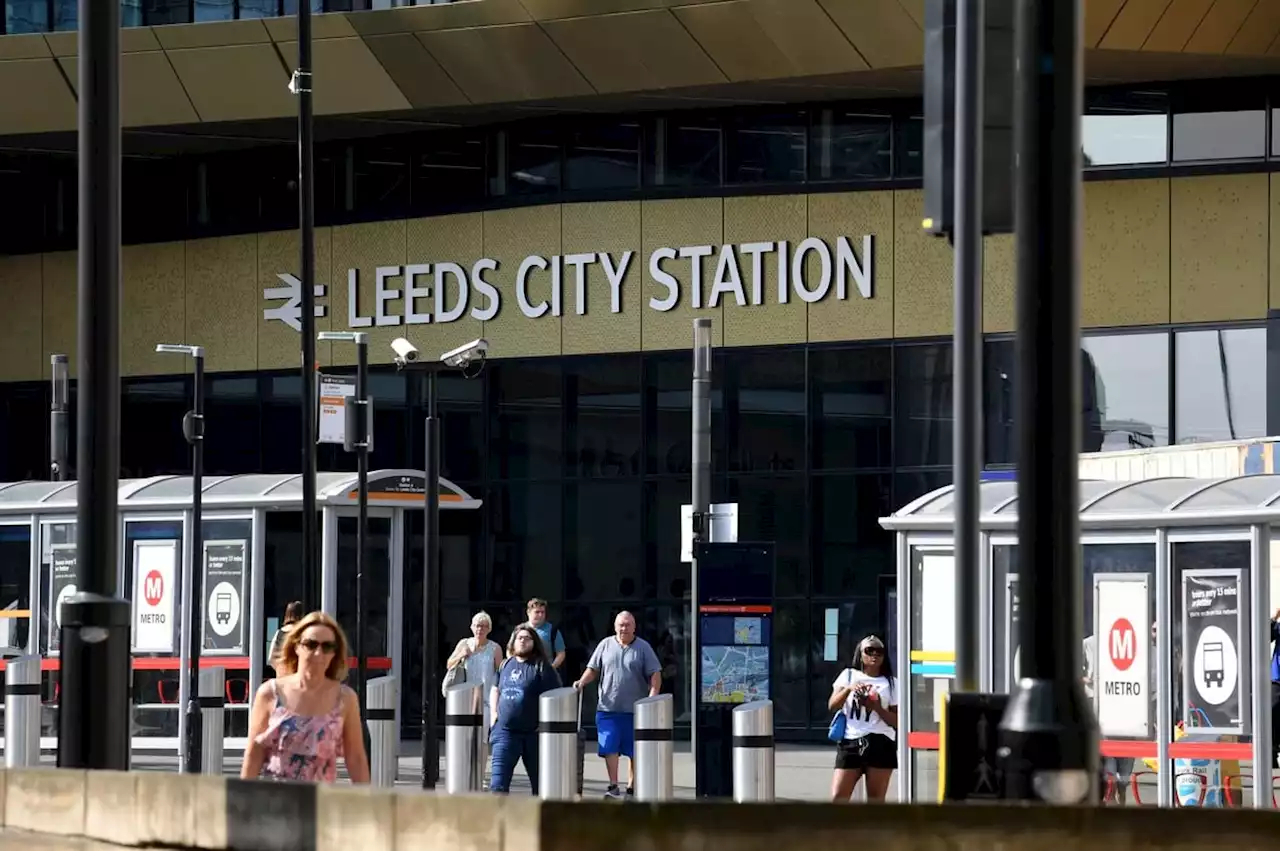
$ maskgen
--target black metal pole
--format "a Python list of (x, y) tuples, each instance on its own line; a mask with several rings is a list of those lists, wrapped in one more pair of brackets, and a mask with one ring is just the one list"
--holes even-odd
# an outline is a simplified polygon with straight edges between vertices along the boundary
[(204, 435), (204, 353), (198, 349), (194, 354), (193, 405), (190, 422), (184, 430), (192, 447), (192, 481), (191, 586), (189, 595), (190, 619), (188, 662), (184, 675), (187, 681), (186, 730), (184, 773), (199, 774), (202, 768), (202, 714), (199, 690), (200, 666), (203, 637), (204, 558), (203, 549), (202, 507)]
[(77, 568), (79, 591), (65, 602), (61, 611), (61, 698), (58, 767), (127, 770), (130, 756), (130, 606), (117, 596), (117, 510), (119, 463), (120, 192), (121, 162), (119, 109), (120, 3), (79, 0), (79, 141), (78, 379), (81, 399), (78, 407)]
[(437, 413), (437, 372), (432, 368), (427, 374), (427, 415), (425, 425), (426, 448), (424, 494), (423, 612), (422, 789), (434, 789), (439, 779), (439, 747), (436, 724), (438, 651), (439, 567), (439, 425)]
[[(370, 430), (368, 426), (368, 347), (367, 338), (357, 343), (357, 369), (355, 395), (358, 403), (356, 422), (358, 477), (357, 579), (357, 618), (356, 641), (357, 669), (357, 693), (361, 720), (367, 718), (367, 639), (368, 619), (365, 575), (367, 560), (368, 491), (368, 451)], [(367, 724), (361, 724), (368, 753), (370, 736)]]
[(320, 569), (317, 554), (316, 473), (317, 412), (316, 397), (316, 347), (314, 294), (315, 276), (313, 158), (312, 53), (312, 22), (310, 0), (298, 0), (297, 24), (298, 32), (298, 65), (291, 85), (299, 99), (299, 174), (300, 278), (302, 283), (301, 350), (302, 394), (302, 464), (304, 591), (305, 605), (312, 610), (320, 609)]
[(52, 354), (51, 360), (50, 456), (51, 481), (66, 481), (68, 473), (68, 440), (69, 422), (68, 401), (69, 391), (67, 370), (69, 361), (65, 354)]
[(1000, 729), (1007, 797), (1071, 805), (1098, 800), (1098, 725), (1079, 681), (1083, 582), (1080, 557), (1078, 461), (1081, 409), (1080, 405), (1079, 262), (1080, 257), (1082, 65), (1080, 0), (1019, 0), (1017, 21), (1016, 178), (1018, 465), (1018, 571), (1022, 604), (1029, 609), (1019, 620), (1023, 677), (1014, 690)]

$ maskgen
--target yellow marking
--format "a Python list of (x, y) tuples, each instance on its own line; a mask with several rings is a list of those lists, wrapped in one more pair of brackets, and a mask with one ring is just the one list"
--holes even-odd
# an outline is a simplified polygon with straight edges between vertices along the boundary
[(950, 692), (943, 695), (943, 710), (940, 714), (939, 725), (939, 745), (937, 770), (938, 784), (938, 803), (945, 803), (946, 756), (947, 752), (947, 719), (949, 712), (949, 704)]
[(31, 610), (0, 610), (0, 619), (29, 619), (31, 616)]
[(921, 651), (913, 650), (910, 654), (910, 660), (913, 662), (955, 662), (955, 651)]
[(922, 220), (922, 229), (933, 229), (933, 218), (926, 218)]

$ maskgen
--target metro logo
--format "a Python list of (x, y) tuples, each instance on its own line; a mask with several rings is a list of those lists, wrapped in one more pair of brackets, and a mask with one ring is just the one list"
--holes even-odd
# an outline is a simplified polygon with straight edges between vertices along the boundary
[(156, 570), (151, 570), (145, 578), (144, 583), (144, 597), (148, 605), (153, 606), (157, 606), (163, 598), (164, 594), (164, 579), (160, 572)]
[(1117, 671), (1126, 671), (1133, 664), (1136, 653), (1136, 637), (1134, 628), (1127, 618), (1119, 618), (1114, 623), (1109, 632), (1108, 652), (1113, 664)]

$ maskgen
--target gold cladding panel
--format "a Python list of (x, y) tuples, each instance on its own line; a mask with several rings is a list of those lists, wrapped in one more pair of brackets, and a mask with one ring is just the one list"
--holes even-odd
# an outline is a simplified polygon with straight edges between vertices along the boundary
[(923, 30), (897, 0), (819, 0), (822, 6), (848, 39), (872, 68), (917, 67), (923, 63)]
[(923, 190), (901, 190), (895, 192), (894, 259), (895, 302), (894, 334), (898, 337), (930, 336), (950, 334), (954, 314), (952, 252), (947, 239), (927, 235), (921, 226), (923, 215)]
[(422, 109), (437, 106), (464, 104), (467, 99), (421, 42), (411, 32), (376, 36), (366, 36), (363, 40), (399, 90), (409, 101), (414, 108)]
[(1266, 318), (1268, 299), (1268, 175), (1257, 174), (1183, 178), (1171, 182), (1171, 251), (1172, 255), (1171, 318), (1172, 323)]
[(4, 297), (6, 326), (4, 334), (0, 336), (0, 381), (25, 381), (42, 379), (48, 358), (44, 357), (42, 345), (43, 259), (40, 254), (0, 257), (0, 291)]
[(587, 79), (597, 92), (604, 93), (718, 84), (726, 81), (726, 77), (698, 43), (673, 15), (664, 10), (577, 18), (545, 22), (542, 27)]
[[(1260, 4), (1255, 0), (1216, 0), (1184, 48), (1187, 53), (1218, 54), (1225, 52), (1227, 48), (1255, 7)], [(1265, 5), (1274, 5), (1273, 0)]]
[(1084, 47), (1089, 48), (1095, 48), (1111, 25), (1117, 15), (1124, 4), (1125, 0), (1088, 0), (1084, 4)]
[[(651, 200), (642, 202), (642, 257), (644, 264), (645, 285), (643, 297), (642, 339), (644, 350), (688, 349), (692, 344), (694, 317), (712, 318), (712, 346), (723, 346), (722, 309), (693, 309), (690, 295), (692, 283), (692, 258), (678, 258), (663, 262), (663, 269), (679, 281), (680, 297), (675, 307), (663, 313), (650, 307), (649, 298), (667, 296), (667, 288), (654, 282), (649, 271), (649, 258), (657, 248), (679, 249), (687, 246), (718, 245), (723, 242), (723, 200), (716, 198), (680, 200)], [(711, 278), (715, 271), (714, 258), (702, 258), (700, 268), (704, 305)]]
[[(185, 342), (205, 347), (206, 367), (210, 372), (255, 370), (259, 368), (258, 335), (263, 325), (262, 312), (265, 302), (258, 281), (257, 247), (259, 236), (251, 234), (189, 241), (185, 244)], [(268, 362), (260, 368), (272, 368), (286, 364)], [(296, 354), (287, 364), (296, 367), (300, 362)]]
[[(122, 54), (120, 66), (120, 107), (122, 124), (127, 127), (196, 123), (200, 120), (164, 52), (158, 51)], [(59, 60), (73, 89), (78, 89), (78, 57), (70, 56)]]
[(158, 343), (205, 345), (200, 341), (186, 338), (186, 289), (185, 242), (170, 242), (122, 247), (121, 270), (122, 287), (120, 307), (121, 314), (120, 373), (125, 376), (138, 375), (171, 374), (190, 370), (190, 358), (180, 359), (176, 355), (156, 353), (155, 348)]
[[(299, 235), (297, 231), (275, 231), (256, 235), (256, 267), (253, 272), (255, 285), (248, 287), (254, 308), (253, 321), (256, 332), (258, 369), (298, 368), (301, 363), (299, 332), (280, 321), (264, 319), (264, 309), (281, 306), (281, 301), (267, 301), (262, 294), (265, 289), (286, 286), (277, 275), (287, 273), (299, 278), (300, 260)], [(335, 294), (331, 272), (333, 229), (325, 227), (315, 229), (314, 265), (316, 277), (315, 284), (324, 286), (323, 295), (316, 298), (316, 305), (324, 307), (323, 315), (314, 319), (317, 332), (334, 328), (345, 329), (345, 300), (339, 320), (331, 322), (335, 309)], [(330, 343), (317, 343), (317, 362), (325, 366), (331, 362)], [(346, 280), (345, 271), (338, 285), (345, 294)]]
[(295, 98), (288, 90), (289, 74), (272, 44), (251, 44), (221, 47), (169, 50), (167, 54), (186, 91), (202, 120), (208, 122), (283, 117), (295, 114), (297, 108)]
[(808, 197), (808, 235), (822, 239), (833, 247), (838, 236), (848, 237), (864, 264), (867, 260), (862, 255), (862, 236), (872, 234), (872, 299), (863, 299), (850, 284), (847, 300), (840, 302), (832, 294), (822, 301), (808, 306), (808, 340), (814, 342), (878, 339), (890, 339), (893, 335), (894, 281), (894, 204), (893, 191), (877, 192), (835, 193), (814, 194)]
[(1143, 50), (1162, 52), (1182, 52), (1215, 0), (1173, 0), (1168, 9), (1156, 25), (1143, 45)]
[[(403, 267), (407, 262), (407, 221), (401, 220), (338, 226), (331, 229), (332, 249), (327, 304), (327, 321), (322, 327), (318, 319), (317, 327), (350, 330), (349, 269), (358, 270), (357, 316), (371, 319), (369, 326), (353, 329), (367, 331), (370, 363), (391, 362), (391, 341), (405, 335), (404, 317), (407, 311)], [(396, 324), (378, 324), (376, 294), (377, 289), (376, 268), (381, 267), (399, 267), (399, 274), (385, 280), (384, 291), (395, 296), (383, 304), (384, 322)], [(357, 358), (357, 348), (351, 343), (333, 343), (332, 348), (332, 364), (355, 365)], [(416, 309), (423, 310), (424, 306), (419, 302)]]
[[(733, 295), (720, 298), (724, 325), (723, 346), (738, 346), (794, 343), (807, 338), (808, 306), (797, 294), (789, 271), (786, 304), (779, 303), (777, 250), (763, 256), (760, 304), (754, 304), (752, 265), (749, 258), (737, 258), (739, 274), (747, 304), (740, 307)], [(742, 243), (788, 241), (788, 269), (791, 265), (791, 254), (808, 235), (808, 207), (806, 195), (735, 197), (724, 199), (724, 244), (732, 248)], [(817, 281), (820, 270), (819, 262), (811, 253), (806, 262), (806, 281)], [(717, 255), (711, 258), (706, 284), (709, 295), (720, 260)], [(834, 298), (834, 279), (828, 298)]]
[(42, 34), (16, 34), (0, 37), (0, 60), (48, 58), (52, 55), (47, 42)]
[(1164, 179), (1093, 182), (1084, 183), (1081, 286), (1081, 324), (1085, 327), (1107, 327), (1165, 323), (1169, 321), (1169, 181)]
[[(408, 220), (406, 233), (407, 262), (413, 264), (457, 263), (470, 276), (475, 262), (484, 256), (484, 230), (483, 213), (474, 213)], [(488, 304), (474, 288), (469, 291), (467, 312), (456, 321), (449, 323), (414, 324), (405, 327), (402, 334), (430, 356), (441, 354), (469, 341), (484, 336), (483, 322), (472, 317), (471, 309)], [(415, 287), (431, 289), (431, 297), (415, 300), (415, 312), (434, 314), (435, 285), (433, 275), (417, 276)], [(371, 353), (371, 362), (391, 362), (393, 356), (388, 346), (384, 351)], [(446, 306), (456, 305), (455, 283), (450, 279)], [(494, 281), (493, 273), (486, 273), (486, 280)]]
[(1009, 332), (1014, 329), (1016, 318), (1015, 291), (1016, 265), (1014, 236), (1003, 234), (984, 237), (983, 246), (983, 327), (985, 333), (996, 333)]
[(196, 25), (186, 24), (153, 26), (149, 28), (164, 50), (169, 50), (260, 43), (269, 43), (270, 37), (261, 19), (247, 19), (234, 21), (216, 21), (202, 22)]
[(1270, 282), (1269, 288), (1270, 292), (1269, 305), (1271, 309), (1280, 309), (1280, 174), (1273, 173), (1270, 177)]
[(537, 24), (515, 24), (473, 29), (418, 33), (418, 37), (473, 104), (545, 99), (594, 94), (592, 88), (542, 29)]
[(50, 375), (49, 356), (53, 354), (66, 354), (69, 360), (69, 375), (74, 377), (77, 369), (77, 305), (78, 257), (76, 251), (43, 254), (42, 283), (42, 370), (46, 378)]
[(1098, 46), (1104, 49), (1127, 50), (1139, 50), (1150, 35), (1170, 5), (1171, 0), (1127, 0), (1121, 8)]
[(77, 120), (76, 113), (77, 108), (74, 93), (65, 80), (56, 60), (49, 58), (0, 61), (0, 133), (7, 134), (35, 133), (75, 129)]
[[(406, 110), (413, 107), (371, 50), (359, 36), (343, 38), (318, 39), (314, 43), (314, 90), (315, 114), (320, 115), (350, 114), (366, 112), (384, 112)], [(279, 50), (286, 58), (297, 54), (297, 41), (279, 43)]]
[[(562, 252), (562, 214), (559, 205), (501, 210), (484, 213), (484, 256), (498, 262), (498, 269), (489, 273), (488, 280), (499, 290), (501, 301), (498, 316), (484, 324), (485, 336), (492, 346), (495, 357), (560, 355), (562, 348), (561, 317), (555, 314), (553, 286), (553, 258)], [(527, 275), (526, 296), (533, 308), (544, 302), (549, 306), (541, 316), (531, 319), (523, 313), (517, 300), (516, 283), (519, 268), (525, 258), (534, 255), (542, 257), (548, 264), (546, 270), (534, 269)], [(560, 302), (560, 314), (573, 307), (562, 291)]]
[(1226, 51), (1227, 55), (1244, 55), (1261, 56), (1266, 55), (1269, 48), (1280, 32), (1280, 3), (1270, 2), (1259, 2), (1229, 44)]
[[(583, 316), (577, 313), (576, 275), (565, 280), (565, 308), (562, 323), (562, 349), (564, 354), (574, 354), (640, 351), (642, 342), (641, 329), (646, 261), (640, 250), (641, 234), (641, 201), (567, 204), (562, 209), (563, 255), (596, 253), (598, 262), (587, 267), (585, 278), (585, 303)], [(613, 292), (600, 255), (609, 254), (615, 269), (621, 264), (628, 251), (631, 255), (619, 292), (618, 313), (613, 312)]]
[(706, 2), (708, 0), (520, 0), (535, 20), (544, 21), (566, 18), (574, 18), (632, 11), (655, 10)]

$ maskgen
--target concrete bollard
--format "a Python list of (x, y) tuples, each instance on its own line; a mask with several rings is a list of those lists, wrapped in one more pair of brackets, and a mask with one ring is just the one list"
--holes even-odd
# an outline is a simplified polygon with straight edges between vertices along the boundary
[(396, 679), (392, 676), (384, 676), (370, 680), (367, 684), (367, 722), (370, 733), (370, 750), (371, 782), (375, 787), (393, 788), (398, 778), (399, 732), (396, 714), (398, 691)]
[(577, 793), (579, 709), (581, 694), (571, 686), (545, 692), (539, 699), (539, 795), (542, 800), (574, 801)]
[(8, 660), (5, 672), (5, 764), (7, 768), (39, 766), (40, 761), (41, 673), (41, 657), (33, 655)]
[(773, 721), (773, 703), (767, 699), (748, 703), (734, 708), (732, 713), (733, 757), (733, 793), (735, 802), (773, 802), (775, 792), (775, 755)]
[(225, 706), (225, 668), (217, 666), (200, 669), (198, 680), (198, 695), (201, 712), (202, 752), (202, 775), (221, 776), (224, 772)]
[(464, 682), (447, 688), (446, 697), (445, 738), (446, 761), (445, 772), (446, 790), (448, 794), (466, 794), (481, 791), (483, 779), (483, 767), (477, 764), (478, 743), (483, 727), (482, 695), (483, 687), (481, 683)]
[(638, 700), (635, 705), (634, 725), (636, 797), (641, 802), (670, 801), (673, 796), (673, 767), (674, 747), (673, 738), (674, 704), (673, 696), (668, 693)]

